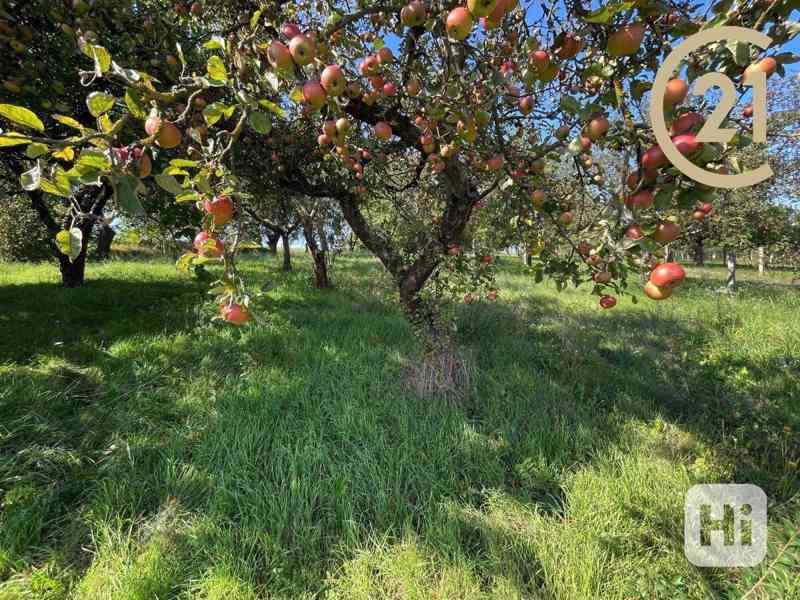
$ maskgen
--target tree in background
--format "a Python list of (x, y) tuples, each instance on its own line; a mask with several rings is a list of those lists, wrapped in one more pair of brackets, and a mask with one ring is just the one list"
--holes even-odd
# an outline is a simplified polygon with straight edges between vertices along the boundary
[[(242, 169), (252, 148), (270, 147), (270, 159), (258, 163), (273, 193), (336, 202), (352, 230), (394, 278), (401, 304), (430, 348), (447, 348), (448, 340), (429, 292), (444, 286), (452, 259), (476, 263), (466, 242), (475, 208), (486, 201), (533, 204), (536, 224), (547, 238), (537, 271), (562, 283), (594, 281), (601, 308), (612, 308), (626, 289), (629, 272), (650, 277), (645, 290), (652, 299), (668, 298), (684, 276), (676, 263), (653, 267), (675, 234), (674, 221), (715, 196), (668, 166), (645, 120), (648, 80), (675, 43), (702, 28), (725, 24), (768, 30), (775, 43), (769, 51), (703, 48), (692, 55), (687, 72), (674, 74), (667, 100), (667, 114), (679, 150), (704, 167), (738, 169), (732, 155), (746, 140), (742, 134), (728, 144), (701, 144), (694, 138), (706, 115), (685, 103), (687, 84), (705, 71), (723, 71), (741, 85), (746, 70), (771, 75), (796, 58), (780, 48), (799, 31), (788, 20), (793, 4), (786, 0), (734, 9), (722, 2), (700, 16), (689, 2), (613, 4), (592, 12), (575, 3), (543, 6), (506, 1), (364, 3), (355, 9), (344, 3), (213, 1), (164, 9), (158, 2), (82, 4), (88, 14), (74, 21), (86, 89), (85, 108), (67, 118), (51, 116), (46, 126), (37, 113), (43, 108), (22, 98), (2, 106), (2, 115), (15, 129), (0, 138), (2, 144), (37, 160), (20, 177), (24, 189), (74, 200), (88, 187), (126, 213), (141, 212), (141, 197), (151, 185), (140, 183), (142, 155), (157, 164), (155, 182), (180, 203), (196, 204), (205, 213), (194, 251), (180, 259), (181, 267), (220, 262), (225, 271), (214, 287), (221, 318), (238, 325), (250, 319), (253, 295), (235, 267), (244, 232), (234, 205), (247, 196)], [(155, 44), (116, 43), (112, 34), (125, 21), (95, 21), (94, 10), (154, 23)], [(551, 174), (566, 152), (574, 157), (572, 183), (553, 182)], [(622, 157), (618, 168), (607, 169), (592, 157), (615, 151)], [(153, 54), (183, 39), (165, 62)], [(71, 247), (72, 220), (58, 235)], [(68, 136), (62, 126), (79, 131)]]

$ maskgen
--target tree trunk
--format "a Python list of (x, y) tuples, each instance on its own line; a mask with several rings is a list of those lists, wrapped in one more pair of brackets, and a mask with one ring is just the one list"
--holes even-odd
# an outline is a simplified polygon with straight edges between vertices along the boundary
[(524, 248), (523, 246), (523, 257), (522, 255), (523, 261), (525, 266), (528, 267), (532, 266), (532, 256), (530, 253), (529, 249), (526, 245)]
[(290, 248), (289, 237), (288, 233), (281, 233), (281, 241), (283, 249), (283, 263), (282, 270), (287, 272), (292, 271), (291, 256)]
[(261, 229), (262, 235), (262, 239), (265, 238), (267, 242), (267, 250), (269, 255), (276, 256), (277, 254), (277, 249), (278, 243), (281, 238), (280, 232), (275, 231), (264, 226), (262, 226)]
[(692, 248), (693, 254), (693, 258), (695, 265), (700, 267), (704, 266), (705, 262), (705, 257), (704, 240), (701, 236), (694, 239)]
[(764, 275), (766, 265), (765, 262), (765, 250), (764, 246), (758, 246), (758, 271), (760, 275)]
[(734, 293), (736, 286), (736, 253), (734, 249), (730, 248), (725, 248), (725, 260), (727, 271), (726, 287), (729, 293)]
[(315, 236), (313, 224), (309, 222), (303, 224), (303, 230), (308, 249), (312, 257), (314, 274), (314, 284), (317, 289), (327, 289), (332, 287), (328, 276), (326, 251), (318, 244)]
[(320, 247), (322, 251), (327, 253), (330, 250), (327, 237), (325, 233), (324, 226), (319, 226), (317, 230), (320, 241)]
[(75, 288), (83, 286), (85, 282), (85, 271), (86, 261), (91, 233), (93, 226), (92, 222), (88, 221), (81, 224), (79, 228), (83, 233), (81, 246), (81, 250), (77, 257), (71, 261), (70, 257), (60, 252), (56, 247), (55, 254), (59, 262), (59, 267), (62, 278), (62, 285), (67, 288)]
[(675, 253), (673, 249), (671, 244), (667, 244), (665, 247), (665, 261), (668, 262), (674, 262), (675, 260)]
[(96, 251), (96, 258), (99, 260), (107, 260), (110, 256), (111, 248), (113, 240), (117, 232), (108, 224), (103, 224), (99, 230)]

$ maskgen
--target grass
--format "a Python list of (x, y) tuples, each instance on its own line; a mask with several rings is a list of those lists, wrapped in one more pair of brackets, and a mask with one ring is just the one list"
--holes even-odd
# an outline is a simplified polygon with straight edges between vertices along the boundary
[[(502, 301), (458, 307), (457, 337), (470, 363), (472, 390), (462, 403), (415, 397), (402, 382), (419, 349), (395, 305), (389, 282), (372, 260), (356, 256), (337, 259), (334, 291), (313, 291), (305, 258), (297, 255), (298, 273), (281, 274), (277, 259), (251, 259), (244, 266), (253, 280), (271, 286), (269, 314), (263, 323), (239, 330), (208, 323), (198, 305), (204, 286), (177, 274), (168, 262), (122, 260), (89, 267), (89, 286), (75, 290), (60, 289), (53, 266), (1, 265), (0, 270), (0, 590), (0, 599), (358, 599), (393, 598), (582, 600), (688, 598), (800, 599), (800, 544), (792, 535), (800, 521), (800, 296), (785, 274), (765, 280), (747, 276), (737, 297), (720, 296), (721, 270), (690, 271), (691, 281), (669, 303), (623, 302), (614, 311), (600, 311), (584, 290), (558, 293), (548, 284), (536, 285), (514, 259), (501, 260)], [(770, 546), (767, 561), (751, 569), (697, 569), (683, 555), (683, 497), (694, 482), (756, 482), (770, 497)]]

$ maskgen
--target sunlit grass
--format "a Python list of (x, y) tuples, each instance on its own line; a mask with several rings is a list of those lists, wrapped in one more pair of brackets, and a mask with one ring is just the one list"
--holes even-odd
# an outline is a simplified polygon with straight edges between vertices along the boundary
[[(89, 285), (79, 290), (61, 290), (53, 266), (0, 265), (0, 498), (0, 598), (202, 598), (232, 600), (262, 598), (515, 598), (564, 599), (739, 598), (767, 573), (750, 598), (798, 598), (796, 544), (767, 572), (787, 534), (785, 521), (798, 522), (800, 395), (800, 294), (782, 276), (745, 282), (736, 298), (717, 293), (723, 273), (716, 269), (691, 280), (669, 303), (623, 301), (614, 311), (601, 311), (584, 291), (557, 292), (549, 285), (536, 286), (514, 258), (503, 259), (500, 302), (458, 307), (458, 343), (471, 362), (472, 390), (461, 403), (413, 396), (404, 383), (406, 367), (417, 358), (418, 346), (394, 302), (390, 283), (374, 262), (364, 257), (337, 258), (334, 291), (313, 291), (305, 257), (296, 256), (299, 272), (283, 275), (276, 259), (252, 259), (244, 267), (251, 280), (271, 287), (264, 322), (240, 330), (215, 325), (202, 318), (203, 286), (176, 273), (170, 262), (118, 261), (89, 267)], [(683, 556), (683, 496), (693, 482), (753, 482), (770, 495), (771, 541), (767, 564), (748, 570), (700, 570)]]

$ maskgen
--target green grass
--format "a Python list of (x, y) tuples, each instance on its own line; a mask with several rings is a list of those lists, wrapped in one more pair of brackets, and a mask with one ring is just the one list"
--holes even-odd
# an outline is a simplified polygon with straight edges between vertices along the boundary
[[(167, 262), (121, 261), (89, 266), (89, 286), (63, 291), (52, 266), (0, 265), (0, 600), (36, 598), (121, 599), (376, 599), (614, 599), (739, 598), (760, 581), (748, 598), (800, 599), (800, 544), (796, 539), (780, 554), (800, 518), (800, 295), (785, 277), (747, 277), (735, 299), (720, 295), (721, 270), (704, 270), (667, 303), (623, 301), (614, 311), (601, 311), (584, 291), (557, 293), (549, 284), (535, 285), (514, 259), (502, 260), (501, 301), (458, 307), (457, 337), (471, 367), (471, 391), (463, 402), (415, 397), (404, 383), (406, 368), (417, 359), (418, 346), (393, 301), (390, 284), (374, 262), (361, 256), (336, 259), (336, 291), (313, 291), (305, 258), (298, 255), (299, 272), (283, 275), (276, 259), (252, 259), (244, 267), (253, 281), (272, 286), (266, 321), (240, 330), (209, 323), (198, 305), (204, 286), (177, 274)], [(736, 570), (694, 568), (683, 556), (683, 497), (694, 482), (756, 482), (770, 497), (770, 552), (762, 566)]]

